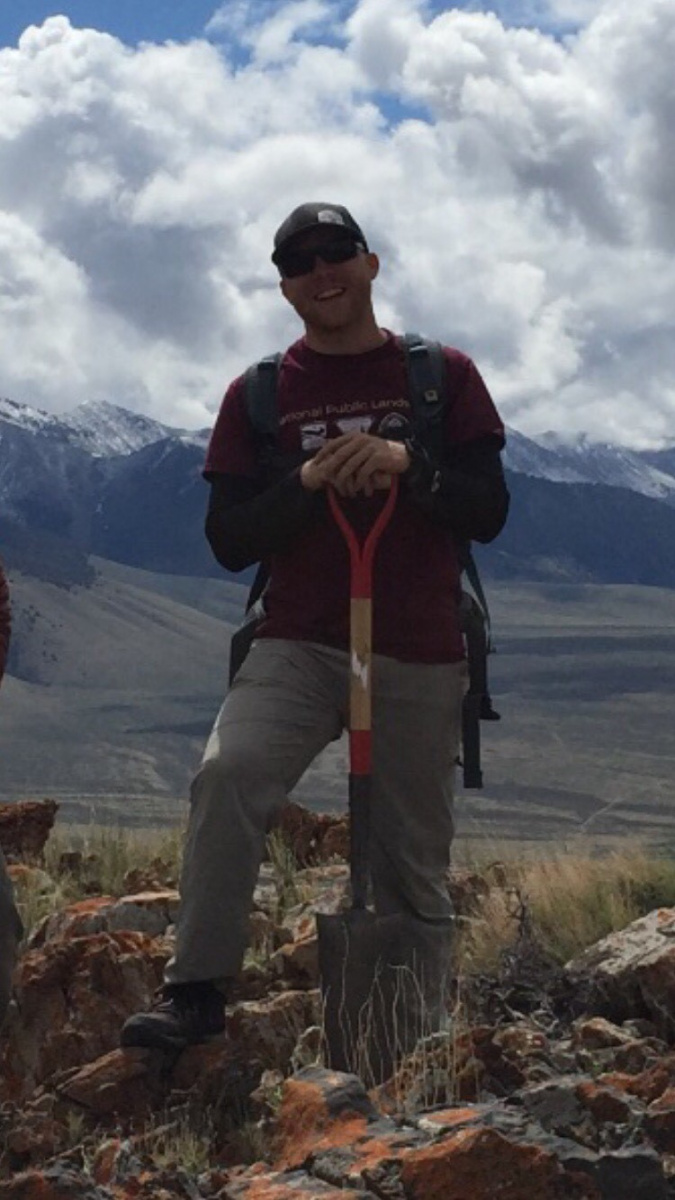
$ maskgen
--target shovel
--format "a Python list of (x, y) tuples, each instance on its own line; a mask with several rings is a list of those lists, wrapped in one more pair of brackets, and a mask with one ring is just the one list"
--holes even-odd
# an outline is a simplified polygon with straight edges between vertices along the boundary
[(393, 476), (387, 499), (361, 548), (332, 488), (328, 491), (332, 513), (346, 540), (350, 556), (350, 626), (349, 787), (351, 909), (338, 915), (317, 914), (319, 964), (324, 1015), (324, 1039), (328, 1067), (357, 1074), (369, 1088), (391, 1077), (398, 1063), (421, 1039), (445, 1026), (446, 992), (450, 967), (452, 926), (447, 922), (432, 923), (403, 912), (379, 917), (368, 909), (371, 774), (372, 626), (372, 564), (377, 543), (392, 514), (397, 496), (398, 476)]

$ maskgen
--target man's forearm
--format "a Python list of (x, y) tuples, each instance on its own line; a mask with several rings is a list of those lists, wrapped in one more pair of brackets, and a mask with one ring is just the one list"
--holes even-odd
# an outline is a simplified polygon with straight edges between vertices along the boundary
[(491, 541), (499, 534), (506, 520), (509, 504), (509, 498), (500, 457), (500, 448), (495, 439), (483, 439), (453, 449), (441, 465), (433, 464), (424, 448), (414, 442), (408, 444), (412, 464), (403, 477), (410, 498), (435, 522), (448, 529), (459, 540)]
[(236, 572), (284, 550), (310, 526), (324, 500), (321, 494), (303, 488), (298, 469), (262, 492), (252, 479), (230, 475), (213, 476), (206, 522), (206, 535), (215, 557), (223, 567)]

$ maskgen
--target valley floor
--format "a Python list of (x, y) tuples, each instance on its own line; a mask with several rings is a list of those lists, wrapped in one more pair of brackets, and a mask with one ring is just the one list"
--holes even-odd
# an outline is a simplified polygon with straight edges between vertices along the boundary
[[(23, 629), (21, 669), (3, 688), (0, 728), (0, 800), (52, 796), (60, 802), (64, 819), (155, 826), (183, 819), (188, 786), (224, 692), (229, 639), (244, 592), (235, 585), (160, 577), (100, 562), (96, 587), (70, 592), (18, 577), (13, 588), (18, 630)], [(675, 591), (635, 587), (498, 583), (489, 587), (497, 650), (491, 661), (491, 693), (502, 722), (482, 725), (484, 791), (458, 791), (457, 808), (459, 841), (600, 842), (626, 836), (667, 847), (674, 841), (675, 749), (672, 708), (675, 685)], [(296, 798), (316, 809), (339, 810), (346, 801), (346, 739), (322, 754), (297, 787)]]

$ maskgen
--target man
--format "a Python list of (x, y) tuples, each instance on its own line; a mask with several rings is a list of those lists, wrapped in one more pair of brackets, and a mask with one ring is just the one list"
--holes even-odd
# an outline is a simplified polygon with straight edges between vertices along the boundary
[(509, 503), (500, 462), (504, 428), (473, 362), (456, 350), (445, 350), (449, 390), (443, 463), (432, 463), (411, 428), (404, 355), (396, 338), (376, 324), (371, 292), (380, 264), (350, 212), (340, 205), (310, 202), (294, 210), (277, 231), (272, 258), (279, 271), (281, 292), (304, 323), (304, 336), (285, 352), (277, 385), (282, 464), (275, 472), (261, 463), (240, 377), (228, 389), (213, 432), (204, 473), (211, 486), (206, 532), (217, 560), (234, 572), (264, 560), (270, 565), (264, 620), (218, 716), (192, 789), (175, 954), (168, 966), (161, 999), (152, 1012), (131, 1017), (122, 1031), (122, 1045), (179, 1048), (222, 1031), (228, 983), (239, 971), (247, 940), (248, 916), (267, 834), (289, 793), (318, 752), (341, 733), (348, 720), (349, 562), (346, 546), (329, 509), (326, 490), (332, 486), (361, 535), (370, 527), (394, 474), (401, 482), (395, 510), (378, 546), (374, 567), (373, 768), (371, 873), (375, 906), (379, 913), (405, 911), (436, 922), (452, 918), (445, 880), (453, 831), (452, 788), (467, 673), (457, 611), (458, 570), (456, 540), (494, 538), (504, 523)]
[[(5, 1017), (11, 994), (12, 973), (16, 959), (17, 948), (23, 932), (21, 922), (14, 901), (11, 883), (7, 873), (4, 857), (0, 848), (0, 1026)], [(0, 684), (4, 675), (10, 636), (10, 607), (8, 585), (2, 564), (0, 561)]]

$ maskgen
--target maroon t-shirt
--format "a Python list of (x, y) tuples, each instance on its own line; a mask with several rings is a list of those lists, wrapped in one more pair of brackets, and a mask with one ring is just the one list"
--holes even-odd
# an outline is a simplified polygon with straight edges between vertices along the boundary
[[(457, 614), (459, 570), (452, 534), (430, 520), (411, 499), (402, 485), (391, 520), (376, 547), (373, 577), (373, 650), (400, 660), (433, 663), (460, 661), (465, 655)], [(412, 431), (404, 353), (392, 334), (380, 347), (357, 355), (327, 355), (311, 350), (302, 338), (286, 351), (279, 374), (278, 397), (281, 449), (288, 453), (304, 450), (308, 458), (325, 440), (355, 429), (399, 440)], [(309, 640), (346, 649), (349, 642), (349, 556), (345, 541), (327, 506), (289, 551), (273, 556), (265, 599), (266, 617), (259, 631), (259, 636)], [(503, 436), (503, 426), (473, 361), (457, 350), (445, 348), (450, 401), (444, 410), (446, 444), (465, 442), (488, 435)], [(218, 416), (207, 453), (205, 473), (219, 472), (254, 477), (258, 454), (245, 406), (242, 376), (229, 387)], [(378, 492), (372, 498), (358, 497), (342, 503), (352, 525), (364, 535), (384, 501), (385, 492)]]

